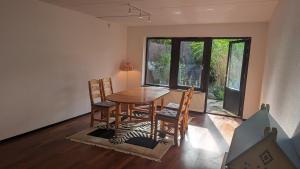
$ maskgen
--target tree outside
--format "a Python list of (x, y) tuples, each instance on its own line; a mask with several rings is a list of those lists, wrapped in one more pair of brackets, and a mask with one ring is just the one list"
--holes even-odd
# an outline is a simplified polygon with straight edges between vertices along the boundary
[(229, 43), (232, 40), (224, 39), (215, 39), (214, 41), (213, 39), (212, 49), (209, 79), (209, 96), (211, 99), (222, 100), (224, 99), (224, 88), (226, 80), (226, 76), (227, 62), (228, 57)]
[(167, 86), (169, 83), (170, 70), (171, 56), (171, 39), (150, 39), (148, 43), (148, 49), (147, 74), (146, 78), (147, 77), (146, 81), (152, 84)]
[(202, 66), (203, 57), (204, 43), (203, 41), (181, 41), (180, 50), (179, 70), (178, 79), (178, 85), (183, 86), (194, 86), (198, 88), (202, 87), (201, 86)]
[[(153, 84), (167, 86), (169, 83), (170, 70), (171, 56), (171, 43), (172, 43), (171, 39), (149, 39), (148, 44), (147, 72), (147, 76), (146, 82)], [(183, 86), (190, 86), (194, 85), (196, 87), (200, 88), (201, 86), (202, 65), (204, 45), (204, 42), (200, 41), (182, 41), (180, 46), (179, 74), (178, 72), (178, 85)]]

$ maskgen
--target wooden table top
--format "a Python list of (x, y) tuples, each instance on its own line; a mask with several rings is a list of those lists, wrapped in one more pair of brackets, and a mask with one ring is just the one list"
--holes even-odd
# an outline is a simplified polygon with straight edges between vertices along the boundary
[(160, 87), (137, 87), (139, 88), (135, 88), (126, 90), (116, 93), (113, 94), (106, 97), (107, 100), (119, 103), (123, 103), (140, 104), (149, 104), (154, 101), (164, 96), (170, 92), (169, 89), (164, 88)]

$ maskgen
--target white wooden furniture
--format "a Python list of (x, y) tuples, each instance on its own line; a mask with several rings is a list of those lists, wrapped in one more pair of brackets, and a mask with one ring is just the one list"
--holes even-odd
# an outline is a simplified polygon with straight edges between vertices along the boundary
[(300, 169), (300, 160), (291, 139), (287, 135), (281, 127), (275, 120), (269, 112), (269, 105), (262, 104), (260, 112), (259, 110), (256, 114), (236, 128), (230, 147), (229, 152), (225, 154), (222, 167), (229, 169), (248, 169), (252, 168), (257, 169)]

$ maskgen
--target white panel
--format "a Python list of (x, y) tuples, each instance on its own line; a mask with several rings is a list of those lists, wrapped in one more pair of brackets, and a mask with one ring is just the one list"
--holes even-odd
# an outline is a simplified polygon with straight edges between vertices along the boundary
[(70, 10), (34, 0), (21, 1), (19, 0), (2, 0), (0, 3), (0, 58), (0, 80), (1, 84), (0, 91), (0, 140), (26, 132), (86, 113), (90, 111), (90, 104), (87, 83), (89, 79), (111, 76), (113, 80), (115, 91), (123, 89), (126, 85), (126, 75), (119, 71), (119, 65), (126, 55), (126, 28), (114, 23), (109, 28), (106, 23), (93, 17)]
[(299, 8), (300, 4), (300, 0), (286, 0), (280, 2), (275, 12), (270, 24), (268, 46), (263, 88), (263, 101), (270, 104), (272, 108), (271, 111), (273, 115), (290, 137), (294, 136), (295, 143), (298, 148), (298, 153), (300, 156), (300, 141), (299, 137), (300, 131), (299, 127), (300, 123), (300, 78), (299, 74), (300, 70), (300, 50), (299, 46), (300, 42), (300, 12)]
[(136, 25), (163, 25), (186, 24), (216, 23), (259, 22), (265, 22), (269, 21), (272, 15), (273, 11), (279, 0), (203, 0), (128, 0), (88, 0), (41, 0), (43, 1), (51, 3), (92, 15), (96, 17), (107, 16), (124, 16), (128, 15), (128, 8), (126, 5), (128, 2), (133, 5), (137, 6), (150, 13), (152, 22), (148, 23), (146, 19), (142, 20), (135, 17), (125, 17), (105, 18), (106, 21), (116, 22), (131, 26)]

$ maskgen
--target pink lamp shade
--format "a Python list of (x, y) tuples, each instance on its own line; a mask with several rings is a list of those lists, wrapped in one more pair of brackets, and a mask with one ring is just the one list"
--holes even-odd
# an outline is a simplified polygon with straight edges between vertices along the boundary
[(135, 68), (134, 67), (130, 62), (123, 62), (120, 67), (120, 70), (125, 71), (131, 71)]

